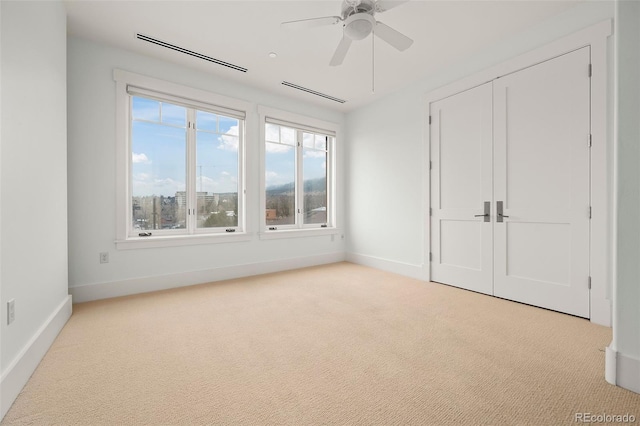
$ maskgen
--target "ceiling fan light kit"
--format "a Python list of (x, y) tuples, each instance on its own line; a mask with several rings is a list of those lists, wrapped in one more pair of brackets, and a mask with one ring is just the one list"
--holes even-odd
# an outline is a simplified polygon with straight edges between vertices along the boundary
[(344, 35), (355, 41), (364, 39), (366, 37), (372, 32), (376, 22), (372, 15), (365, 13), (359, 13), (349, 16), (344, 22)]
[(398, 0), (394, 1), (386, 0), (344, 0), (342, 7), (342, 16), (335, 16), (315, 18), (292, 21), (282, 23), (281, 27), (292, 29), (334, 25), (341, 22), (343, 29), (343, 36), (330, 62), (331, 67), (341, 65), (348, 51), (352, 41), (360, 41), (372, 33), (398, 50), (404, 51), (414, 42), (408, 37), (375, 19), (376, 13), (382, 13), (409, 1), (407, 0)]

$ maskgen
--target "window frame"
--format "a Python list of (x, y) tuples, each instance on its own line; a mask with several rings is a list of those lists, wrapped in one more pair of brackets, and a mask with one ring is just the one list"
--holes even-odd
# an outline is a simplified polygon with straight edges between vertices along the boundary
[[(146, 76), (115, 69), (114, 78), (116, 85), (116, 181), (116, 249), (131, 249), (217, 243), (250, 240), (247, 228), (246, 199), (246, 132), (250, 104), (236, 99)], [(137, 96), (185, 106), (192, 109), (191, 115), (195, 116), (196, 109), (221, 115), (227, 112), (245, 116), (240, 121), (238, 151), (238, 223), (233, 228), (235, 232), (226, 232), (226, 228), (198, 228), (196, 219), (186, 218), (191, 224), (185, 231), (167, 230), (159, 230), (150, 236), (142, 237), (133, 232), (132, 219), (132, 142), (131, 138), (132, 120), (132, 104), (133, 96)], [(187, 132), (192, 132), (193, 147), (187, 141), (186, 176), (186, 195), (188, 199), (187, 205), (196, 208), (197, 200), (195, 182), (191, 182), (195, 171), (195, 149), (197, 128), (187, 128)]]
[[(270, 239), (326, 235), (339, 234), (336, 199), (337, 201), (336, 188), (337, 175), (336, 170), (336, 154), (339, 137), (339, 128), (338, 124), (264, 106), (258, 106), (260, 122), (260, 202), (261, 214), (259, 232), (260, 239)], [(275, 229), (270, 229), (266, 222), (266, 123), (279, 125), (295, 129), (296, 135), (295, 158), (298, 165), (302, 164), (304, 147), (302, 141), (304, 132), (330, 136), (327, 146), (327, 164), (326, 168), (327, 190), (327, 218), (326, 227), (321, 224), (304, 224), (303, 215), (304, 192), (298, 190), (304, 181), (302, 167), (296, 167), (295, 178), (295, 204), (302, 211), (294, 213), (297, 215), (296, 224), (280, 225)]]

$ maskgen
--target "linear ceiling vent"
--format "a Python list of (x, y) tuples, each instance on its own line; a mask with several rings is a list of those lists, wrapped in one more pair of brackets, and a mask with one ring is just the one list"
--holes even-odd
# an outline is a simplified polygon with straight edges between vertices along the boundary
[(318, 96), (337, 102), (341, 103), (345, 103), (347, 101), (332, 96), (303, 87), (283, 80), (282, 85), (283, 85), (299, 90)]
[(213, 58), (190, 50), (177, 46), (164, 42), (138, 33), (137, 36), (138, 39), (148, 42), (170, 49), (195, 57), (204, 60), (236, 70), (242, 72), (247, 72), (246, 68)]

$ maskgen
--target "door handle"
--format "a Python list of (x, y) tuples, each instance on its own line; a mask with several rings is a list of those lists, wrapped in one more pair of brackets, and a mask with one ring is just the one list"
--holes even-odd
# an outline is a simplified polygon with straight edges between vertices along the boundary
[(490, 222), (490, 203), (491, 202), (487, 201), (485, 202), (484, 203), (484, 214), (478, 215), (474, 215), (474, 217), (484, 217), (484, 222)]
[(496, 204), (496, 213), (497, 215), (496, 222), (504, 222), (503, 219), (504, 218), (508, 218), (509, 216), (503, 214), (503, 201), (497, 201)]

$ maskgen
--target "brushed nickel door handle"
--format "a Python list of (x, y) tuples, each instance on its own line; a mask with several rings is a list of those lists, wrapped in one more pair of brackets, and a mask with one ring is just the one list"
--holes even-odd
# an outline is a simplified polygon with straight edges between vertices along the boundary
[(474, 217), (484, 217), (484, 222), (490, 222), (490, 203), (491, 202), (487, 201), (485, 202), (484, 203), (484, 214), (478, 215), (474, 215)]
[(509, 216), (503, 214), (503, 210), (504, 206), (503, 205), (503, 201), (497, 201), (496, 204), (496, 209), (497, 215), (496, 222), (504, 222), (503, 219), (504, 218), (508, 218)]

